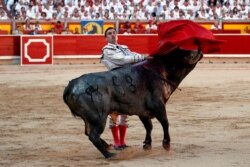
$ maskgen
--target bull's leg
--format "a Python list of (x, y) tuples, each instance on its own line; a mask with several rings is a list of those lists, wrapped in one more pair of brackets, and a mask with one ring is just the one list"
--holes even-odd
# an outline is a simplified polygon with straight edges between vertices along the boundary
[(139, 117), (144, 126), (146, 130), (145, 142), (144, 140), (143, 145), (143, 149), (146, 150), (151, 149), (151, 143), (152, 141), (151, 134), (153, 127), (151, 119), (144, 117)]
[[(85, 135), (88, 136), (89, 136), (90, 131), (89, 127), (90, 127), (89, 123), (87, 121), (83, 121), (85, 122)], [(106, 148), (108, 149), (110, 147), (108, 143), (104, 140), (101, 138), (100, 139), (101, 141), (105, 147)]]
[(166, 108), (165, 110), (165, 105), (162, 103), (157, 107), (157, 111), (155, 112), (155, 116), (157, 119), (161, 124), (163, 128), (164, 135), (163, 142), (163, 147), (167, 150), (171, 149), (170, 148), (170, 142), (169, 127), (169, 123), (167, 117)]
[(114, 153), (109, 152), (107, 148), (108, 148), (108, 144), (102, 139), (100, 137), (101, 134), (103, 133), (104, 129), (105, 126), (100, 125), (96, 124), (92, 125), (90, 127), (89, 139), (95, 146), (105, 157), (105, 158), (109, 158), (115, 155)]

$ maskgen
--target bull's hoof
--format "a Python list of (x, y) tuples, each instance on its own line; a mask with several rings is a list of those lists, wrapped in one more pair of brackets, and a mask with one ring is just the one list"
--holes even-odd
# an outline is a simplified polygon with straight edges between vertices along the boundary
[(143, 147), (144, 150), (151, 150), (152, 147), (151, 144), (144, 144)]
[(163, 148), (168, 151), (170, 150), (170, 142), (164, 142), (163, 140)]
[(117, 154), (109, 152), (104, 155), (105, 157), (105, 158), (109, 159), (107, 158), (111, 158), (115, 156)]
[(152, 148), (151, 143), (152, 142), (147, 140), (143, 142), (143, 149), (146, 150), (150, 150)]

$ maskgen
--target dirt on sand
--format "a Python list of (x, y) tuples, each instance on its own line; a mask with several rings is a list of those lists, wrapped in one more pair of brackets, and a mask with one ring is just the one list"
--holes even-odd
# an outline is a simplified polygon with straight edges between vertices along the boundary
[[(60, 166), (113, 167), (126, 166), (149, 167), (153, 166), (190, 167), (226, 167), (230, 166), (245, 167), (250, 167), (250, 63), (200, 63), (183, 81), (179, 88), (172, 96), (166, 106), (170, 124), (171, 148), (168, 152), (162, 148), (163, 131), (156, 119), (153, 120), (154, 128), (152, 134), (153, 141), (152, 150), (144, 151), (141, 146), (145, 136), (145, 131), (142, 124), (136, 116), (131, 116), (127, 136), (127, 144), (132, 146), (125, 150), (117, 152), (117, 157), (110, 159), (105, 159), (84, 134), (84, 124), (82, 120), (73, 117), (62, 99), (62, 93), (69, 80), (86, 73), (106, 70), (101, 64), (68, 64), (48, 66), (34, 66), (0, 65), (0, 166), (21, 166), (25, 167), (34, 166)], [(102, 136), (107, 142), (112, 143), (110, 131), (107, 126)]]

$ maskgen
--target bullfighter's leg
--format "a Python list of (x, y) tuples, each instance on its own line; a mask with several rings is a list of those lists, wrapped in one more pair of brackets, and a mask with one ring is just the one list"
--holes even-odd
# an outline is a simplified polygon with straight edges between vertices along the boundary
[(146, 130), (145, 142), (144, 140), (143, 145), (143, 149), (146, 150), (151, 149), (151, 145), (152, 141), (151, 134), (153, 127), (151, 119), (144, 117), (139, 117), (144, 126)]
[(120, 115), (119, 126), (120, 143), (120, 144), (123, 149), (124, 149), (128, 147), (126, 144), (126, 134), (128, 126), (128, 116), (126, 115), (122, 115), (124, 114)]

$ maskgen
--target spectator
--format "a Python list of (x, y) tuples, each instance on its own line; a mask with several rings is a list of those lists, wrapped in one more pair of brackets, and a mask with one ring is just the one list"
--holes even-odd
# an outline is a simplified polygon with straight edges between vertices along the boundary
[(133, 30), (134, 33), (145, 33), (145, 28), (143, 24), (141, 23), (139, 19), (137, 19)]
[(163, 20), (168, 20), (169, 19), (170, 11), (168, 6), (167, 5), (163, 5), (163, 9), (161, 15)]
[(48, 19), (47, 16), (46, 12), (42, 12), (40, 16), (37, 17), (41, 20), (47, 20)]
[(79, 32), (79, 28), (77, 27), (75, 27), (73, 34), (82, 34)]
[(57, 20), (58, 18), (58, 16), (56, 12), (53, 12), (51, 18), (53, 20)]
[(16, 28), (13, 33), (13, 35), (22, 35), (23, 33), (21, 29), (21, 26), (19, 25), (17, 26), (16, 27)]
[(38, 28), (36, 28), (30, 32), (30, 35), (36, 35), (40, 34)]
[(58, 20), (54, 26), (54, 30), (56, 34), (61, 34), (62, 30), (63, 32), (64, 27), (60, 20)]
[(221, 8), (227, 13), (229, 13), (231, 9), (230, 2), (228, 1), (227, 1), (223, 4), (225, 5)]
[(209, 16), (206, 12), (205, 9), (202, 8), (202, 9), (197, 12), (196, 19), (201, 20), (205, 20), (209, 18)]
[(28, 31), (34, 30), (33, 29), (33, 27), (30, 22), (30, 19), (26, 19), (25, 22), (25, 24), (23, 26), (23, 30)]
[(69, 29), (69, 27), (65, 27), (61, 34), (65, 35), (72, 34), (72, 33)]
[(221, 30), (222, 29), (219, 21), (217, 20), (216, 19), (210, 29), (213, 30)]
[(79, 12), (77, 8), (75, 8), (72, 14), (71, 19), (74, 20), (81, 20), (81, 17)]
[(34, 6), (33, 1), (30, 1), (30, 3), (27, 10), (26, 11), (28, 18), (33, 19), (37, 18), (36, 17), (34, 9)]
[(35, 22), (33, 26), (33, 30), (36, 29), (39, 31), (43, 30), (42, 29), (42, 26), (40, 24), (38, 20), (36, 21)]
[(122, 34), (126, 35), (133, 34), (131, 32), (131, 28), (130, 28), (126, 29), (126, 31)]
[(50, 32), (46, 33), (49, 35), (56, 35), (58, 33), (56, 33), (54, 28), (51, 28)]
[(8, 14), (3, 10), (0, 9), (0, 20), (8, 20), (10, 18), (6, 15)]
[(25, 21), (30, 18), (27, 16), (26, 9), (22, 7), (22, 10), (20, 14), (20, 19), (23, 21)]
[(157, 26), (155, 21), (151, 20), (149, 20), (149, 21), (145, 28), (147, 33), (153, 33), (157, 31)]

